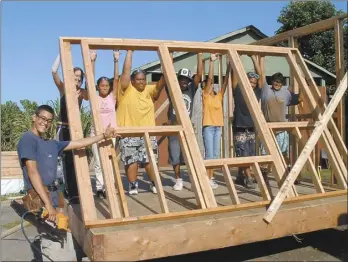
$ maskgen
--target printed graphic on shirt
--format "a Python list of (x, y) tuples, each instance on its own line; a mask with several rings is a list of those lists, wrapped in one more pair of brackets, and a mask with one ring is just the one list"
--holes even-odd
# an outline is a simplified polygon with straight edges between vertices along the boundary
[[(191, 104), (192, 100), (191, 100), (190, 96), (186, 95), (188, 94), (183, 94), (183, 98), (186, 109), (189, 114), (190, 114), (191, 110)], [(174, 107), (173, 106), (173, 111), (172, 111), (174, 115), (176, 115)]]

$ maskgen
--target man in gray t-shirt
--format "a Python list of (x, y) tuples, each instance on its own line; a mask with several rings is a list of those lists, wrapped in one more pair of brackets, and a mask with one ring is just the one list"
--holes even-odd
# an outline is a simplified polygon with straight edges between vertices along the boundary
[[(267, 122), (287, 122), (286, 115), (288, 106), (294, 105), (298, 105), (301, 101), (299, 95), (293, 93), (285, 86), (283, 86), (284, 78), (281, 73), (275, 73), (271, 79), (271, 86), (266, 85), (262, 90), (261, 97), (261, 105), (264, 116)], [(276, 139), (279, 147), (282, 153), (287, 164), (289, 165), (289, 135), (287, 131), (280, 131), (276, 133)], [(268, 169), (262, 168), (262, 173), (268, 173)], [(262, 153), (264, 156), (266, 153), (262, 145), (261, 147)]]

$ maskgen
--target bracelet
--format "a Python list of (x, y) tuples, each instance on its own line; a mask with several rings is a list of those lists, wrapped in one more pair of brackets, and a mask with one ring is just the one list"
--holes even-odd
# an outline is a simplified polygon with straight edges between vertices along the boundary
[(119, 61), (116, 59), (114, 59), (115, 64), (117, 62)]

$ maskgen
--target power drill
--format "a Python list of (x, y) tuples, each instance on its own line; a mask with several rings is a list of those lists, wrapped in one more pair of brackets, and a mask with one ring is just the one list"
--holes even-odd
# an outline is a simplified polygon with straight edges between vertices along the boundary
[[(59, 229), (67, 231), (68, 229), (68, 217), (63, 214), (64, 213), (58, 212), (57, 211), (55, 224), (57, 229)], [(43, 207), (39, 209), (37, 215), (38, 217), (44, 220), (47, 219), (48, 215), (48, 212), (46, 208)]]

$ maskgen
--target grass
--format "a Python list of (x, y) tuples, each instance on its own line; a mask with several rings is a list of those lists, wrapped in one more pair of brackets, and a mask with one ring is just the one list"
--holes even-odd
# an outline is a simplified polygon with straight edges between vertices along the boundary
[(1, 201), (5, 201), (11, 198), (20, 197), (24, 196), (24, 194), (20, 193), (12, 193), (5, 195), (1, 195), (0, 198)]
[[(330, 183), (331, 181), (331, 169), (324, 169), (320, 171), (320, 175), (322, 183), (323, 182)], [(299, 177), (312, 180), (312, 177), (310, 173), (305, 171), (303, 172), (301, 172), (301, 176)]]
[(12, 228), (20, 224), (22, 222), (18, 220), (19, 221), (13, 221), (3, 225), (1, 226), (7, 230)]

